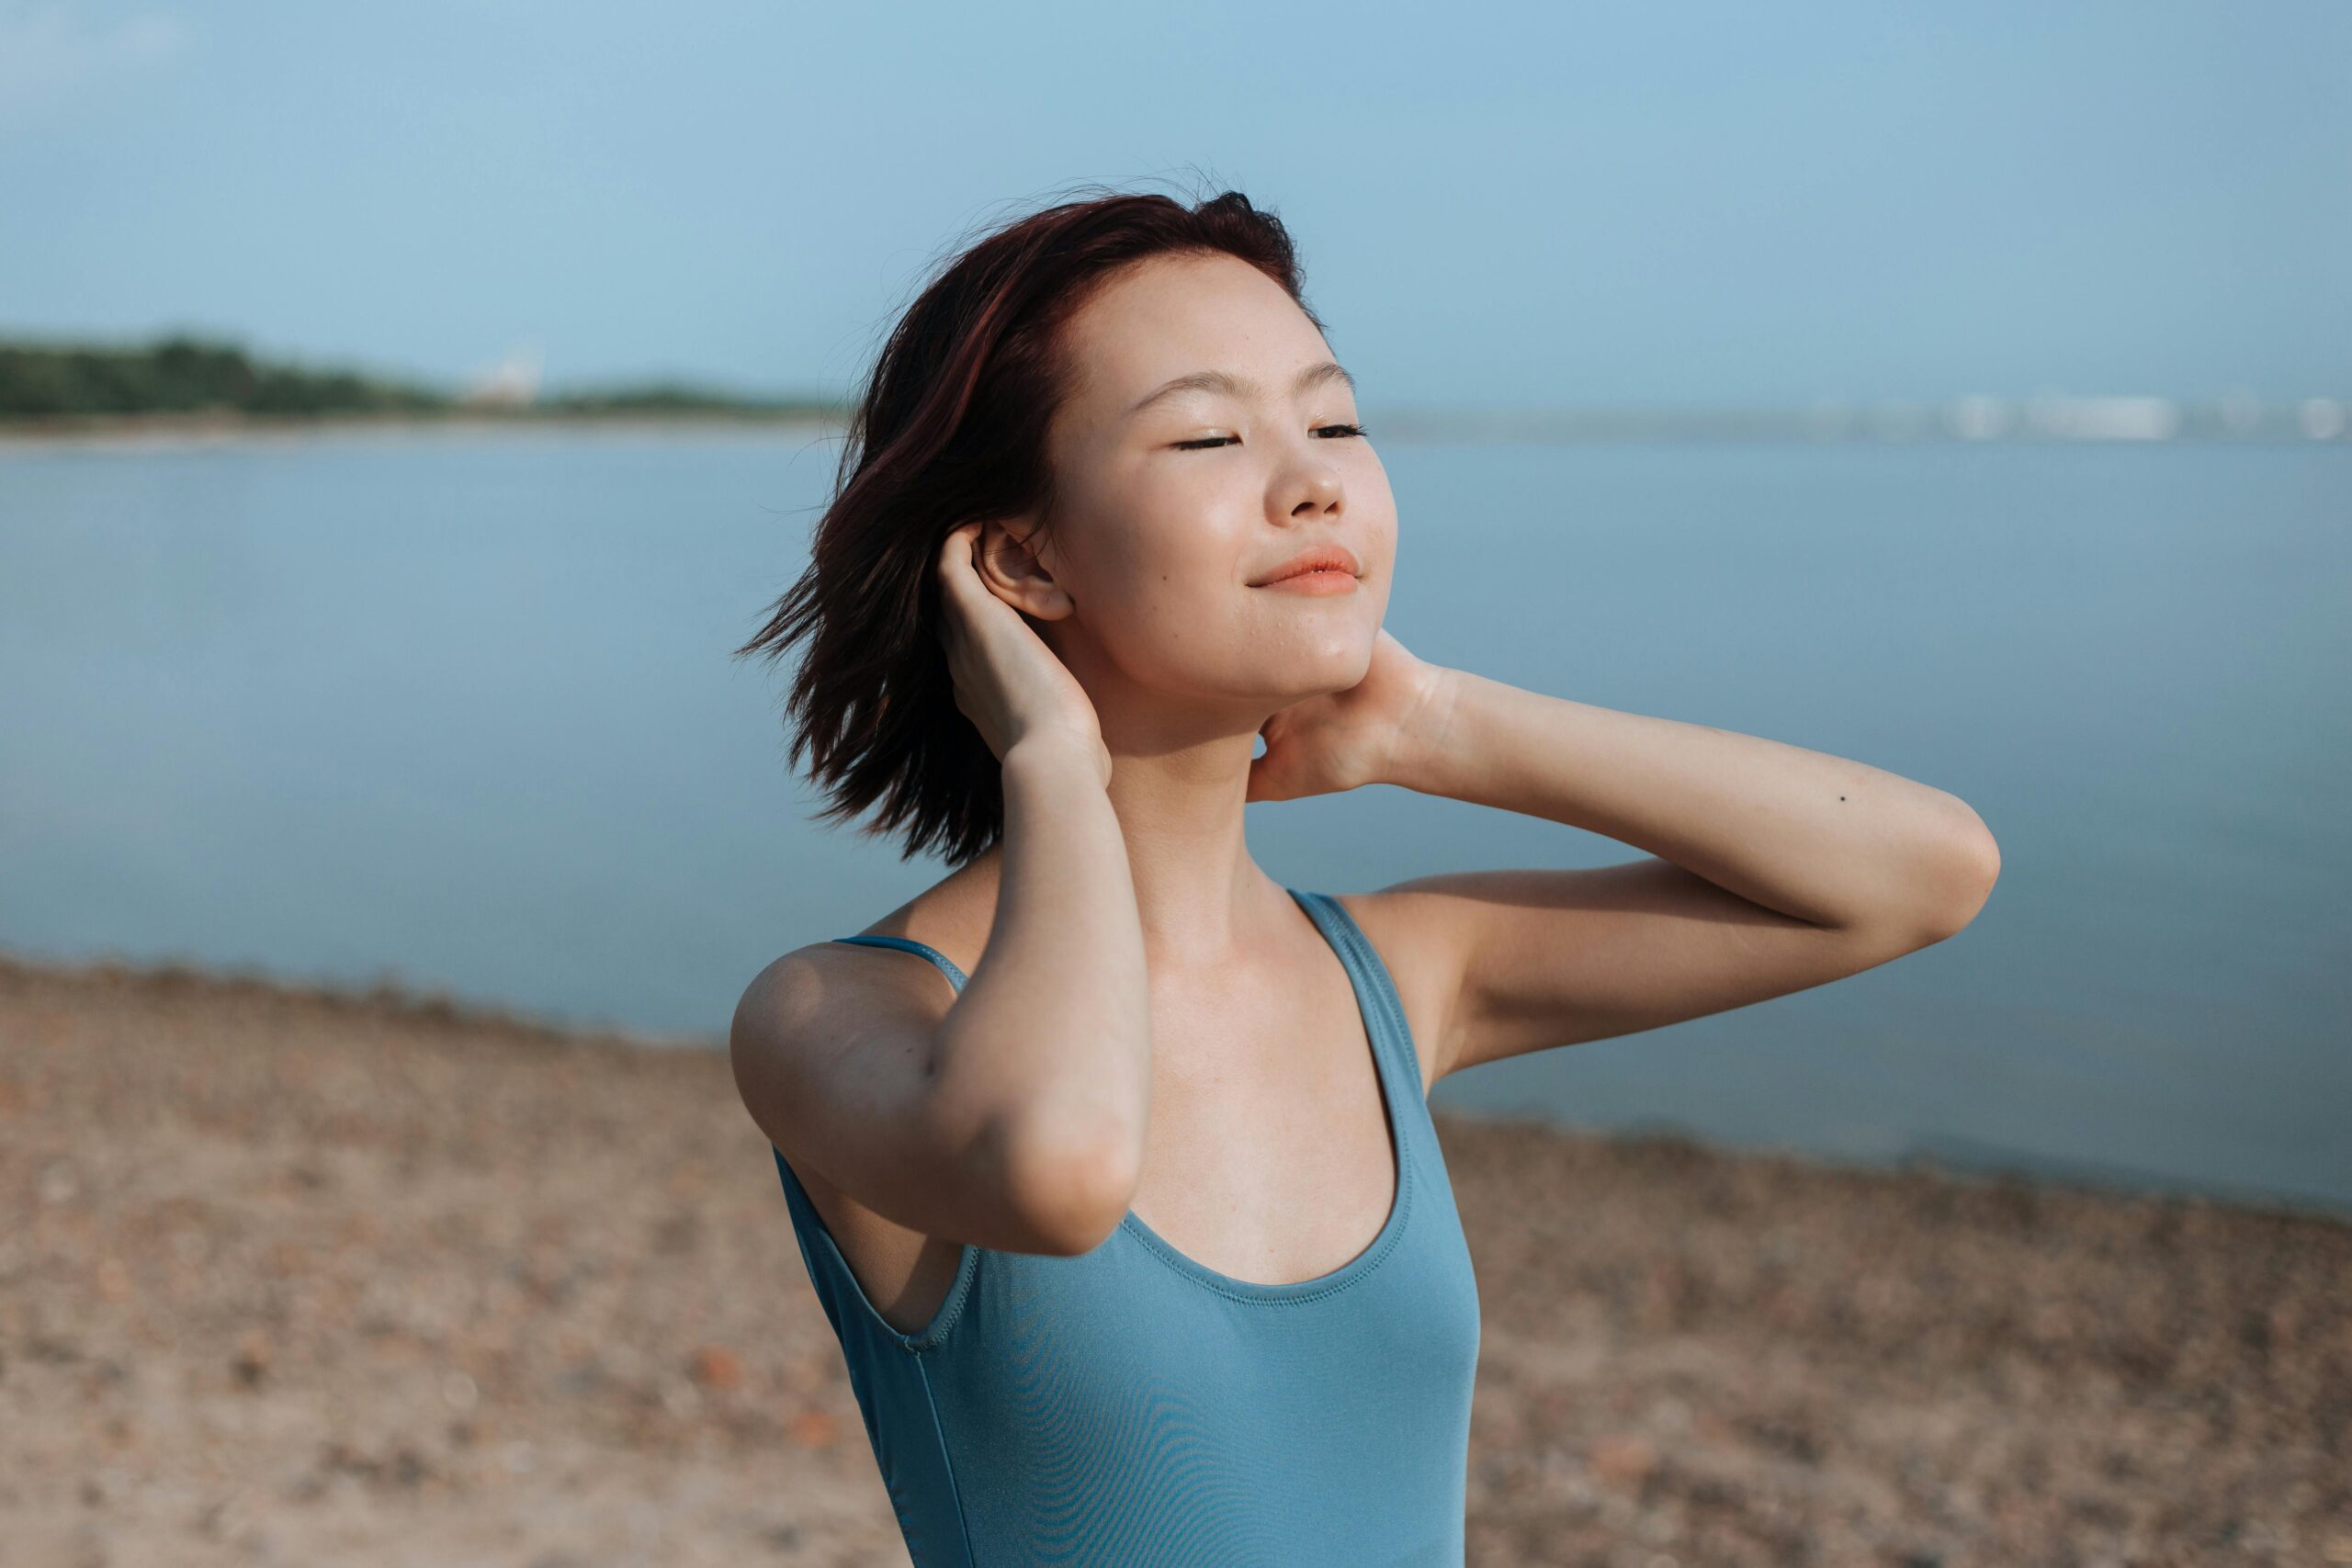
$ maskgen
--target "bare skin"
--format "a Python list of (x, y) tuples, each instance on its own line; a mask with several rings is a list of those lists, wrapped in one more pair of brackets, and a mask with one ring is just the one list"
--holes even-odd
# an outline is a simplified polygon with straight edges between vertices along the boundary
[[(1307, 1280), (1344, 1266), (1385, 1224), (1396, 1175), (1374, 1066), (1347, 975), (1313, 924), (1249, 852), (1243, 806), (1388, 783), (1585, 828), (1648, 852), (1608, 868), (1451, 873), (1340, 897), (1392, 973), (1419, 1057), (1422, 1089), (1466, 1066), (1720, 1011), (1852, 975), (1950, 936), (1974, 917), (1997, 874), (1998, 852), (1976, 813), (1950, 794), (1862, 764), (1770, 740), (1553, 698), (1417, 660), (1383, 628), (1398, 536), (1389, 484), (1321, 335), (1277, 285), (1233, 258), (1155, 258), (1114, 278), (1072, 321), (1066, 345), (1080, 373), (1050, 437), (1063, 499), (1049, 529), (1032, 517), (988, 520), (951, 536), (938, 558), (958, 701), (1006, 769), (1005, 841), (865, 929), (931, 943), (972, 976), (961, 998), (916, 954), (820, 942), (786, 958), (843, 997), (888, 995), (918, 1042), (933, 1023), (929, 1112), (976, 1147), (985, 1127), (1085, 1129), (1098, 1198), (1055, 1234), (1082, 1249), (1127, 1211), (1207, 1268), (1256, 1282)], [(876, 1310), (905, 1332), (929, 1322), (951, 1286), (965, 1239), (907, 1222), (922, 1200), (869, 1203), (797, 1157), (794, 1167)], [(1306, 547), (1342, 546), (1359, 570), (1313, 593), (1261, 581)], [(1230, 373), (1246, 389), (1154, 389), (1204, 369)]]

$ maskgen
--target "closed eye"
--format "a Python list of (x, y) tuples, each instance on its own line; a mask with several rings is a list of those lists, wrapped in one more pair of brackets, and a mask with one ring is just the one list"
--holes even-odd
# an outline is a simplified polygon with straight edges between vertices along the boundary
[[(1340, 423), (1316, 427), (1316, 434), (1328, 439), (1365, 437), (1369, 434), (1363, 426), (1352, 423)], [(1176, 449), (1186, 450), (1209, 449), (1230, 442), (1238, 443), (1239, 437), (1221, 436), (1183, 441), (1172, 444)]]

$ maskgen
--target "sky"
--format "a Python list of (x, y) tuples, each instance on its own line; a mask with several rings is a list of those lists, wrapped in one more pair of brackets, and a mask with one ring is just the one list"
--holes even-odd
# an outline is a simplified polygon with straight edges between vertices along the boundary
[(0, 336), (137, 338), (173, 329), (231, 335), (260, 352), (458, 383), (520, 352), (555, 386), (677, 375), (747, 389), (845, 392), (929, 270), (989, 226), (1091, 185), (1195, 196), (1236, 187), (1284, 218), (1304, 254), (1308, 295), (1369, 408), (1760, 405), (2044, 393), (2290, 398), (2352, 393), (2352, 4), (2343, 0), (1727, 4), (992, 6), (403, 0), (401, 5), (0, 3)]

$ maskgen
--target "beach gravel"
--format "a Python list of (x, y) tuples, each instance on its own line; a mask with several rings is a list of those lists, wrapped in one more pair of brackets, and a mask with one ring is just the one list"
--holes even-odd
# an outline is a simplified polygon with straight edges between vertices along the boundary
[[(567, 1032), (390, 987), (343, 993), (183, 969), (0, 963), (0, 1561), (30, 1568), (180, 1564), (848, 1565), (907, 1562), (835, 1346), (805, 1275), (767, 1145), (739, 1104), (724, 1053)], [(1711, 1150), (1674, 1139), (1615, 1139), (1438, 1115), (1478, 1276), (1484, 1320), (1469, 1466), (1469, 1563), (1703, 1568), (1707, 1565), (2352, 1564), (2352, 1224), (2324, 1215)]]

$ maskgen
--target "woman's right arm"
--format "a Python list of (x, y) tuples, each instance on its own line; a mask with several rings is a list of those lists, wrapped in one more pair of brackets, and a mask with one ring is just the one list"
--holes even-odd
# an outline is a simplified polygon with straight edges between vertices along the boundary
[(960, 709), (978, 726), (1001, 766), (1004, 811), (996, 908), (986, 947), (959, 995), (939, 976), (919, 988), (867, 954), (845, 959), (840, 947), (786, 954), (752, 982), (738, 1010), (730, 1044), (743, 1100), (774, 1143), (873, 1211), (920, 1232), (1005, 1250), (1076, 1254), (1098, 1245), (1123, 1219), (1138, 1178), (1150, 1089), (1148, 992), (1141, 931), (1124, 839), (1107, 792), (1111, 766), (1089, 698), (1013, 605), (1001, 600), (975, 570), (976, 525), (950, 535), (940, 554), (945, 643)]
[(1009, 746), (1002, 763), (1005, 824), (996, 913), (984, 954), (934, 1039), (928, 1117), (944, 1145), (975, 1151), (987, 1182), (1034, 1227), (1088, 1250), (1121, 1222), (1138, 1178), (1150, 1087), (1148, 998), (1141, 931), (1124, 840), (1095, 761), (1080, 748), (1043, 734)]

